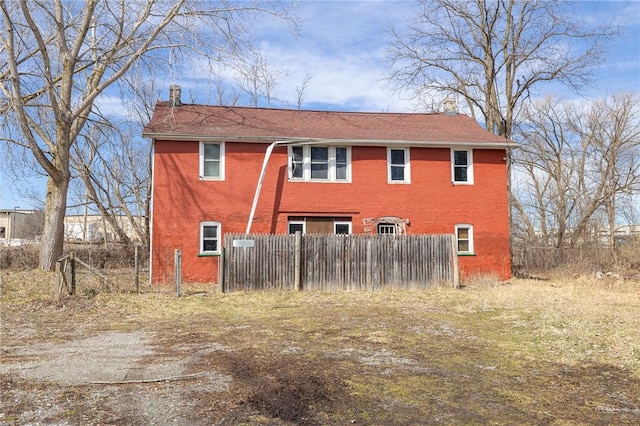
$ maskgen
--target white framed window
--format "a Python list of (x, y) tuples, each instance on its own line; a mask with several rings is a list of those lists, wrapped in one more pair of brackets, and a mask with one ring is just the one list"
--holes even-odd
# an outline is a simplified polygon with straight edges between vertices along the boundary
[(409, 155), (410, 151), (409, 148), (387, 148), (388, 176), (388, 183), (410, 183), (410, 160)]
[(455, 184), (474, 184), (473, 163), (473, 150), (469, 149), (451, 149), (452, 182)]
[(299, 231), (301, 234), (305, 234), (305, 221), (303, 220), (290, 220), (288, 223), (288, 233), (290, 234), (294, 234)]
[(221, 227), (219, 222), (206, 221), (208, 222), (200, 222), (200, 254), (220, 254), (220, 243)]
[(292, 181), (313, 181), (336, 182), (350, 182), (351, 178), (351, 147), (303, 145), (305, 146), (289, 146), (289, 179)]
[(199, 173), (200, 179), (207, 180), (224, 180), (224, 170), (225, 144), (216, 142), (217, 143), (200, 141), (199, 150)]
[(377, 233), (381, 235), (392, 235), (396, 233), (396, 225), (391, 223), (379, 223), (377, 226)]
[(455, 231), (457, 246), (457, 254), (474, 254), (473, 233), (473, 226), (469, 224), (459, 224), (455, 226)]
[(334, 234), (339, 235), (341, 234), (348, 235), (352, 233), (352, 222), (348, 221), (334, 221)]

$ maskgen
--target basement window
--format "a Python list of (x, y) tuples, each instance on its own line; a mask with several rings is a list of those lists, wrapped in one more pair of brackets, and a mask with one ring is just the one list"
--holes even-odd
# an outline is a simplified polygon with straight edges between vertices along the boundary
[(378, 223), (377, 228), (377, 233), (380, 235), (392, 235), (396, 233), (396, 225), (391, 223)]

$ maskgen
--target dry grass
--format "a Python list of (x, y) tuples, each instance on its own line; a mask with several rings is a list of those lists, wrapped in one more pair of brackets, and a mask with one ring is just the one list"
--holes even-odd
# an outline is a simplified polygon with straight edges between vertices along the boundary
[[(454, 424), (640, 424), (640, 284), (631, 282), (583, 279), (539, 281), (522, 279), (503, 284), (482, 276), (461, 289), (439, 288), (426, 291), (389, 291), (356, 293), (274, 292), (218, 294), (213, 286), (184, 286), (185, 295), (178, 299), (171, 288), (143, 287), (141, 293), (115, 292), (66, 299), (56, 304), (51, 274), (23, 272), (2, 275), (3, 343), (11, 347), (39, 341), (64, 340), (77, 336), (115, 330), (145, 330), (153, 333), (165, 356), (175, 356), (187, 346), (197, 348), (212, 346), (225, 348), (194, 361), (194, 372), (206, 367), (233, 377), (235, 385), (224, 395), (195, 395), (208, 410), (199, 414), (222, 424), (316, 424), (409, 424), (439, 423)], [(80, 326), (69, 328), (69, 319)]]

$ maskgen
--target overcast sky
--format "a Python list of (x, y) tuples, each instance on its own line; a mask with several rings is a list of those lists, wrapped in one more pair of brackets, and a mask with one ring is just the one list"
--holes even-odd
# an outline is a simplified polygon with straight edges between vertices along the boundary
[[(410, 1), (300, 1), (296, 14), (301, 20), (301, 37), (295, 38), (275, 24), (256, 25), (255, 30), (260, 37), (262, 49), (271, 67), (284, 73), (274, 91), (281, 102), (274, 106), (297, 108), (297, 92), (306, 76), (310, 76), (302, 105), (303, 109), (411, 112), (415, 104), (388, 90), (383, 78), (388, 66), (385, 56), (388, 36), (385, 30), (391, 23), (399, 27), (414, 14), (414, 3)], [(624, 30), (620, 38), (611, 42), (606, 63), (595, 71), (599, 82), (587, 90), (590, 97), (622, 90), (640, 90), (640, 0), (634, 1), (584, 1), (576, 3), (576, 17), (587, 22), (608, 22), (615, 14), (623, 20)], [(0, 209), (29, 208), (34, 203), (22, 197), (24, 186), (20, 189), (7, 185), (7, 175), (0, 168)], [(542, 89), (542, 94), (567, 95), (560, 87), (550, 85)], [(200, 103), (212, 103), (212, 95), (200, 90), (196, 101)], [(44, 194), (44, 180), (33, 180), (31, 187)], [(183, 86), (183, 94), (189, 95), (189, 82), (182, 79), (174, 82)]]

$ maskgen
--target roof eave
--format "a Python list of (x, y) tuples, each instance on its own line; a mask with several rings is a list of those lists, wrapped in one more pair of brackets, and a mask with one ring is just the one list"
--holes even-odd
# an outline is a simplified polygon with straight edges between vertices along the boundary
[(147, 132), (141, 135), (147, 138), (180, 141), (203, 141), (220, 142), (229, 141), (251, 143), (271, 143), (275, 141), (294, 144), (318, 143), (333, 144), (344, 144), (366, 146), (424, 146), (439, 147), (462, 146), (475, 148), (494, 149), (507, 149), (516, 148), (517, 144), (513, 141), (505, 140), (505, 142), (481, 141), (469, 142), (471, 141), (431, 141), (375, 139), (326, 138), (308, 137), (291, 137), (263, 136), (255, 137), (224, 135), (203, 135)]

